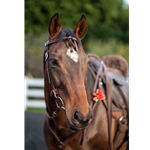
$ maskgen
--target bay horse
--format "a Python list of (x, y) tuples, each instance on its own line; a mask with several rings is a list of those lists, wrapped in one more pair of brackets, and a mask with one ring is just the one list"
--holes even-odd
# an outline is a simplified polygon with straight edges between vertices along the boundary
[[(70, 29), (62, 29), (58, 14), (57, 12), (51, 19), (48, 27), (49, 35), (49, 39), (45, 44), (45, 48), (43, 58), (44, 85), (44, 89), (46, 108), (46, 116), (43, 130), (46, 144), (49, 150), (110, 150), (125, 149), (128, 141), (128, 128), (129, 124), (128, 113), (128, 83), (125, 76), (118, 71), (120, 73), (113, 72), (111, 66), (105, 64), (105, 59), (108, 63), (108, 58), (101, 59), (95, 55), (86, 55), (81, 42), (87, 32), (87, 24), (86, 17), (82, 15), (74, 30)], [(109, 64), (113, 64), (113, 62)]]

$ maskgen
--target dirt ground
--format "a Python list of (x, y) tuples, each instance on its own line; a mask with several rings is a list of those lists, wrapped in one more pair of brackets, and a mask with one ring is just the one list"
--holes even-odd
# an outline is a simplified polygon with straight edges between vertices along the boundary
[(43, 127), (45, 118), (45, 114), (37, 113), (35, 113), (25, 112), (25, 150), (47, 150), (46, 144), (45, 144), (43, 132)]

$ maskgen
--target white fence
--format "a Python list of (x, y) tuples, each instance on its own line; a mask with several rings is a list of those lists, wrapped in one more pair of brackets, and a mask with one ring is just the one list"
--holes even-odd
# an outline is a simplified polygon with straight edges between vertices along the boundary
[(42, 78), (31, 78), (25, 77), (25, 109), (30, 107), (35, 108), (44, 108), (46, 107), (44, 99), (44, 88), (43, 90), (44, 84), (44, 79)]

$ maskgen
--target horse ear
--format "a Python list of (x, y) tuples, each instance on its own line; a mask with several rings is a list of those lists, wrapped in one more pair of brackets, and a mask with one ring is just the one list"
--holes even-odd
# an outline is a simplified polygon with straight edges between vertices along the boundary
[(52, 39), (56, 38), (56, 37), (59, 33), (61, 29), (61, 25), (58, 15), (58, 13), (54, 14), (50, 21), (48, 31), (49, 31), (50, 39)]
[(88, 27), (87, 23), (86, 18), (84, 15), (82, 15), (75, 29), (75, 31), (74, 31), (76, 36), (81, 40), (83, 39), (87, 32), (87, 25)]

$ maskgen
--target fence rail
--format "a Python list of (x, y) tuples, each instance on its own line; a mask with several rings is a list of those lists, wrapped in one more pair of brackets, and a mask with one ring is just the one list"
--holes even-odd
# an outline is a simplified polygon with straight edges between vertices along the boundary
[(25, 109), (30, 107), (35, 108), (44, 108), (46, 107), (44, 99), (44, 79), (42, 78), (29, 78), (25, 76)]

